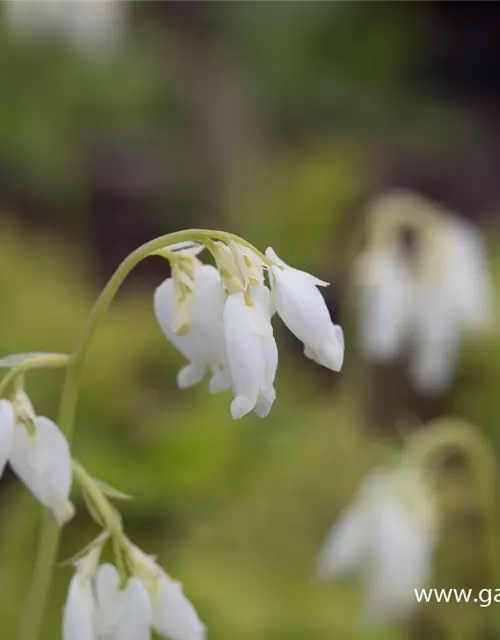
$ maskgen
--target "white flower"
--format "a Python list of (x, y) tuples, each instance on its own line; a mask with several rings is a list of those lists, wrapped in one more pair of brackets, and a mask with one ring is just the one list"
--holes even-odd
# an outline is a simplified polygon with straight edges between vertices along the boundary
[(476, 335), (486, 331), (492, 325), (492, 285), (484, 253), (482, 240), (477, 231), (468, 223), (449, 218), (443, 232), (441, 261), (437, 272), (418, 283), (413, 347), (410, 365), (410, 375), (416, 387), (426, 393), (439, 393), (445, 391), (452, 383), (457, 365), (460, 343), (467, 334)]
[(23, 391), (17, 391), (12, 403), (6, 400), (0, 400), (0, 476), (8, 460), (14, 472), (26, 486), (43, 505), (51, 509), (58, 523), (63, 524), (73, 516), (74, 508), (69, 500), (72, 478), (72, 460), (67, 440), (55, 423), (46, 417), (36, 416), (28, 397)]
[(269, 247), (266, 251), (266, 256), (276, 264), (270, 268), (270, 277), (274, 303), (278, 313), (288, 328), (304, 345), (304, 354), (319, 364), (334, 371), (339, 371), (342, 367), (344, 355), (344, 341), (341, 327), (332, 323), (325, 301), (316, 287), (321, 286), (329, 284), (307, 273), (290, 267), (277, 256), (273, 249)]
[(190, 330), (187, 334), (179, 336), (172, 329), (174, 314), (174, 282), (172, 278), (167, 279), (157, 288), (154, 298), (154, 308), (159, 323), (164, 333), (171, 343), (189, 360), (189, 364), (182, 368), (178, 374), (178, 384), (180, 388), (187, 388), (200, 382), (209, 370), (212, 375), (210, 386), (211, 393), (230, 388), (231, 382), (225, 354), (222, 320), (224, 297), (220, 275), (212, 265), (200, 265), (193, 271), (193, 289), (189, 299)]
[(34, 36), (40, 38), (65, 38), (79, 51), (84, 54), (93, 56), (98, 53), (111, 53), (118, 48), (125, 34), (126, 28), (127, 8), (123, 7), (123, 3), (112, 0), (101, 0), (97, 2), (89, 2), (85, 0), (72, 0), (71, 2), (58, 0), (38, 0), (34, 2), (26, 2), (17, 0), (6, 3), (7, 18), (10, 27), (17, 35), (30, 39)]
[(138, 578), (142, 582), (150, 597), (152, 608), (152, 625), (158, 633), (172, 640), (205, 640), (206, 634), (205, 626), (200, 621), (193, 606), (185, 596), (180, 583), (171, 579), (156, 563), (154, 558), (145, 554), (135, 546), (130, 544), (129, 551), (134, 571)]
[(416, 604), (413, 590), (425, 587), (430, 571), (432, 556), (436, 541), (434, 511), (431, 503), (420, 480), (413, 472), (400, 470), (379, 470), (369, 475), (362, 485), (354, 502), (342, 515), (329, 534), (319, 556), (317, 570), (320, 577), (334, 576), (355, 573), (364, 579), (366, 584), (366, 599), (365, 616), (373, 622), (381, 622), (406, 616)]
[(403, 353), (408, 354), (409, 374), (415, 388), (425, 394), (441, 393), (451, 385), (455, 374), (460, 344), (467, 335), (481, 334), (491, 327), (493, 316), (493, 289), (482, 239), (478, 231), (470, 224), (440, 210), (416, 196), (395, 194), (383, 198), (375, 204), (372, 213), (372, 229), (368, 247), (360, 255), (355, 265), (355, 281), (360, 290), (359, 302), (360, 342), (362, 350), (368, 358), (376, 362), (393, 362)]
[(100, 550), (96, 549), (76, 563), (76, 571), (70, 582), (68, 593), (63, 612), (63, 640), (97, 640), (97, 605), (93, 591), (92, 579), (94, 574)]
[(101, 549), (95, 549), (76, 564), (77, 570), (71, 581), (63, 615), (63, 640), (149, 640), (151, 633), (151, 603), (145, 588), (136, 577), (129, 578), (124, 588), (120, 589), (120, 577), (115, 567), (110, 564), (103, 564), (97, 570), (97, 562)]
[(32, 426), (35, 432), (31, 435), (25, 426), (20, 424), (16, 424), (9, 460), (11, 466), (15, 473), (42, 504), (51, 509), (58, 523), (62, 524), (72, 517), (74, 510), (69, 498), (72, 478), (72, 462), (69, 447), (66, 439), (55, 423), (45, 417), (37, 416), (33, 419)]
[(270, 292), (264, 285), (250, 287), (251, 305), (247, 304), (243, 292), (230, 295), (225, 304), (223, 317), (225, 345), (231, 375), (234, 399), (231, 405), (231, 414), (234, 419), (240, 418), (253, 410), (261, 417), (267, 416), (275, 399), (275, 391), (273, 385), (278, 362), (278, 353), (271, 323), (271, 309)]
[(14, 411), (12, 405), (9, 401), (2, 399), (0, 402), (0, 479), (2, 475), (11, 452), (13, 437), (14, 437), (15, 423)]
[(391, 361), (403, 350), (411, 334), (416, 310), (415, 287), (409, 266), (395, 246), (384, 251), (372, 252), (361, 257), (356, 267), (358, 273), (359, 283), (362, 288), (360, 299), (360, 311), (359, 316), (361, 349), (372, 359), (383, 362)]
[(137, 578), (129, 578), (124, 589), (120, 589), (120, 581), (118, 573), (114, 566), (106, 564), (100, 566), (97, 573), (96, 586), (98, 609), (98, 638), (105, 640), (149, 640), (151, 636), (151, 603), (145, 588)]
[(75, 573), (70, 583), (68, 594), (63, 614), (63, 640), (96, 640), (96, 627), (95, 620), (96, 612), (94, 599), (90, 580), (83, 578)]

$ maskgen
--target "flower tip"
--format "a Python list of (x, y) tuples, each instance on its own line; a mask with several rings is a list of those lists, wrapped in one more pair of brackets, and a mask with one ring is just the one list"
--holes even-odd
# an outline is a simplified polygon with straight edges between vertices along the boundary
[(69, 500), (65, 500), (53, 508), (53, 514), (58, 525), (63, 526), (73, 518), (75, 514), (75, 507)]
[(205, 625), (201, 623), (200, 622), (199, 630), (193, 634), (193, 636), (192, 640), (206, 640), (207, 638), (207, 630)]
[(269, 246), (269, 247), (266, 248), (265, 253), (266, 258), (267, 258), (273, 262), (277, 265), (282, 266), (286, 265), (285, 264), (278, 256), (273, 248)]
[(205, 374), (205, 368), (192, 363), (187, 365), (180, 369), (177, 375), (177, 384), (180, 389), (184, 390), (194, 386), (200, 382), (203, 378)]
[(231, 404), (231, 415), (234, 420), (239, 419), (246, 415), (252, 410), (254, 406), (249, 399), (243, 396), (236, 396)]

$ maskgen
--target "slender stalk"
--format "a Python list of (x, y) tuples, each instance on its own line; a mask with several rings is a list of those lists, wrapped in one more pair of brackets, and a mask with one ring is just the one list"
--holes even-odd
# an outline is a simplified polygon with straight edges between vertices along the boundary
[(43, 368), (55, 368), (68, 366), (71, 356), (64, 354), (47, 354), (27, 358), (9, 370), (2, 379), (0, 383), (0, 396), (1, 398), (9, 385), (26, 372), (32, 369)]
[[(463, 454), (469, 463), (475, 483), (481, 506), (485, 517), (484, 528), (484, 542), (489, 562), (489, 571), (492, 584), (499, 584), (500, 574), (500, 555), (498, 545), (500, 538), (497, 504), (497, 474), (495, 453), (487, 441), (476, 427), (461, 420), (452, 418), (442, 418), (434, 421), (415, 433), (409, 440), (407, 447), (407, 458), (410, 463), (421, 469), (437, 475), (443, 462), (450, 453), (459, 452)], [(499, 623), (498, 612), (492, 613)]]
[[(264, 255), (244, 239), (226, 232), (198, 229), (175, 232), (161, 236), (139, 247), (126, 257), (112, 276), (98, 298), (91, 311), (75, 351), (68, 364), (65, 383), (60, 403), (58, 424), (70, 444), (72, 438), (75, 413), (83, 370), (87, 354), (100, 321), (107, 311), (119, 289), (129, 273), (144, 259), (158, 250), (179, 242), (215, 239), (227, 242), (230, 239), (251, 249), (268, 265), (272, 264)], [(40, 536), (34, 574), (26, 602), (25, 611), (18, 636), (18, 640), (39, 640), (42, 630), (45, 612), (49, 597), (53, 572), (57, 558), (60, 533), (60, 529), (48, 515), (44, 515)]]

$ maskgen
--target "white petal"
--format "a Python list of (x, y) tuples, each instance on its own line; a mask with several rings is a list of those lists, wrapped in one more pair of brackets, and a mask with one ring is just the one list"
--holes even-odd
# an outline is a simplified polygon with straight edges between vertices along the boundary
[(225, 390), (230, 389), (232, 384), (231, 375), (227, 367), (223, 369), (215, 372), (212, 377), (209, 384), (209, 389), (210, 393), (214, 394)]
[(304, 278), (308, 282), (317, 286), (329, 286), (329, 283), (318, 278), (307, 272), (300, 270), (294, 268), (290, 266), (277, 256), (274, 250), (270, 247), (268, 247), (265, 253), (266, 257), (272, 260), (278, 265), (284, 267), (289, 271), (293, 272), (294, 276), (298, 278)]
[(459, 319), (446, 297), (446, 293), (442, 292), (440, 296), (434, 295), (425, 299), (425, 305), (421, 305), (418, 312), (414, 338), (414, 348), (410, 363), (410, 376), (416, 388), (426, 394), (438, 394), (443, 392), (451, 385), (456, 369), (460, 336), (458, 323)]
[(15, 473), (42, 504), (50, 508), (59, 524), (63, 524), (73, 513), (72, 505), (69, 501), (72, 477), (72, 464), (70, 450), (66, 439), (55, 423), (45, 417), (36, 417), (34, 421), (35, 433), (32, 437), (22, 425), (17, 425), (14, 431), (13, 444), (9, 461)]
[(206, 367), (200, 365), (192, 364), (188, 364), (179, 371), (177, 375), (177, 384), (180, 389), (186, 389), (196, 385), (203, 379), (206, 373)]
[(120, 579), (117, 569), (112, 565), (107, 563), (100, 566), (97, 572), (96, 579), (96, 592), (98, 608), (98, 626), (99, 636), (105, 636), (111, 632), (118, 622), (121, 612), (119, 608), (119, 591)]
[(95, 619), (96, 613), (96, 609), (91, 586), (90, 581), (77, 574), (71, 580), (63, 613), (63, 640), (97, 640)]
[(250, 307), (246, 305), (243, 294), (239, 293), (228, 296), (224, 310), (224, 332), (226, 351), (230, 369), (235, 397), (231, 407), (233, 419), (241, 417), (253, 409), (257, 403), (259, 392), (268, 387), (268, 377), (265, 346), (263, 333), (272, 334), (272, 327), (267, 319), (269, 330), (265, 325), (265, 312), (257, 301)]
[(186, 336), (179, 336), (174, 332), (172, 328), (174, 316), (174, 283), (172, 277), (166, 280), (156, 289), (154, 297), (154, 307), (156, 316), (162, 330), (169, 341), (189, 360), (196, 358), (196, 347), (192, 342), (192, 336), (190, 331)]
[(316, 286), (327, 284), (304, 272), (289, 267), (278, 258), (272, 249), (268, 248), (266, 255), (276, 261), (282, 266), (271, 267), (273, 276), (272, 283), (274, 300), (278, 313), (291, 332), (304, 343), (306, 356), (320, 364), (335, 371), (340, 370), (343, 360), (343, 340), (339, 340), (338, 330), (332, 323), (329, 312), (323, 297)]
[(150, 628), (151, 626), (152, 612), (150, 598), (145, 588), (137, 578), (130, 578), (125, 588), (119, 595), (119, 602), (118, 606), (119, 614), (117, 622), (109, 636), (109, 640), (149, 640), (151, 636)]
[(330, 339), (324, 343), (315, 351), (309, 346), (304, 346), (304, 355), (319, 364), (334, 371), (340, 371), (342, 367), (344, 358), (344, 340), (342, 328), (338, 325), (332, 325), (330, 331)]
[(225, 364), (224, 340), (223, 331), (223, 312), (225, 300), (220, 274), (214, 266), (204, 265), (197, 270), (195, 277), (195, 292), (192, 322), (192, 330), (198, 336), (199, 348), (204, 353), (204, 362), (212, 369)]
[(448, 250), (444, 261), (441, 277), (445, 280), (444, 287), (449, 298), (453, 299), (453, 303), (461, 324), (463, 328), (472, 332), (477, 332), (489, 328), (493, 319), (493, 287), (485, 253), (483, 240), (477, 229), (469, 223), (450, 218), (447, 240)]
[(330, 576), (338, 576), (358, 571), (362, 564), (365, 557), (367, 541), (370, 535), (367, 525), (366, 514), (357, 505), (353, 505), (341, 514), (339, 519), (332, 528), (326, 539), (317, 561), (317, 577), (326, 578)]
[(2, 399), (0, 402), (0, 479), (2, 475), (7, 461), (11, 451), (15, 426), (13, 406), (9, 401)]
[(259, 417), (264, 418), (269, 414), (272, 407), (276, 398), (276, 394), (275, 390), (273, 386), (265, 389), (259, 393), (258, 399), (254, 409), (255, 412)]
[(182, 389), (196, 383), (191, 381), (196, 379), (195, 372), (197, 376), (201, 376), (201, 369), (205, 372), (209, 369), (215, 372), (226, 365), (222, 320), (224, 298), (220, 276), (216, 269), (210, 265), (203, 265), (196, 269), (193, 282), (194, 290), (189, 300), (190, 330), (186, 335), (180, 336), (174, 333), (172, 326), (174, 315), (174, 288), (172, 279), (168, 279), (161, 284), (155, 292), (154, 301), (155, 313), (162, 329), (167, 338), (190, 362), (194, 368), (187, 380), (182, 376), (178, 379)]
[(402, 350), (411, 336), (418, 304), (415, 285), (407, 264), (396, 251), (390, 248), (384, 248), (362, 255), (357, 264), (359, 282), (361, 286), (359, 315), (361, 348), (366, 356), (376, 361), (385, 362), (392, 361)]
[(154, 591), (150, 593), (153, 610), (153, 625), (157, 632), (172, 640), (204, 640), (206, 636), (205, 628), (199, 619), (193, 606), (184, 595), (180, 584), (171, 580), (163, 575)]
[(289, 270), (282, 271), (274, 269), (277, 290), (276, 305), (278, 313), (292, 333), (305, 344), (309, 344), (313, 347), (321, 344), (329, 338), (331, 319), (323, 297), (316, 287), (304, 280), (295, 278), (293, 273)]
[(372, 560), (367, 591), (366, 616), (369, 620), (378, 622), (405, 617), (416, 605), (414, 590), (425, 587), (429, 575), (431, 559), (435, 538), (414, 519), (410, 517), (404, 505), (394, 500), (388, 500), (378, 507), (376, 519), (371, 529)]

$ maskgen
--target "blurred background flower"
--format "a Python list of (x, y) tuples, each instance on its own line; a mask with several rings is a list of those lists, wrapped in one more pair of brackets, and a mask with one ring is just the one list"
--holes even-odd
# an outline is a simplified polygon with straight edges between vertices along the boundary
[[(184, 358), (164, 339), (153, 312), (153, 290), (169, 275), (166, 260), (152, 258), (135, 271), (105, 320), (91, 352), (77, 419), (76, 453), (90, 472), (138, 498), (123, 505), (127, 531), (181, 582), (214, 640), (305, 640), (373, 638), (495, 638), (500, 632), (494, 609), (462, 605), (424, 606), (410, 624), (368, 633), (359, 626), (363, 587), (344, 583), (311, 585), (310, 569), (326, 534), (370, 469), (407, 432), (437, 416), (456, 413), (477, 424), (498, 449), (498, 389), (500, 385), (500, 336), (495, 322), (500, 271), (498, 230), (500, 142), (499, 13), (497, 2), (347, 3), (154, 2), (10, 0), (0, 6), (0, 231), (0, 353), (71, 350), (95, 296), (126, 253), (156, 235), (187, 227), (223, 228), (241, 235), (263, 250), (270, 245), (290, 264), (331, 283), (324, 291), (333, 321), (345, 329), (347, 349), (343, 372), (338, 375), (303, 358), (301, 344), (285, 331), (276, 330), (280, 354), (276, 404), (265, 422), (251, 415), (234, 425), (227, 411), (227, 395), (209, 396), (202, 386), (179, 393), (175, 383)], [(442, 489), (449, 498), (432, 586), (485, 587), (485, 571), (492, 562), (481, 542), (483, 518), (463, 461), (450, 459)], [(4, 635), (12, 638), (32, 571), (39, 507), (7, 471), (0, 490), (0, 619)], [(420, 215), (399, 201), (396, 214), (412, 227), (388, 230), (368, 274), (390, 282), (387, 322), (402, 313), (397, 332), (380, 334), (385, 321), (360, 314), (358, 293), (352, 286), (360, 256), (374, 245), (374, 209), (388, 220), (387, 197), (400, 193), (419, 205)], [(39, 413), (54, 418), (62, 380), (61, 372), (29, 373), (29, 392)], [(63, 536), (62, 558), (71, 556), (97, 533), (82, 508)], [(63, 566), (59, 571), (43, 638), (59, 638), (61, 611), (72, 570)], [(382, 359), (358, 342), (363, 321), (377, 349), (395, 338)], [(490, 317), (489, 331), (464, 341), (460, 327)], [(460, 236), (463, 258), (450, 258), (443, 245)], [(411, 324), (414, 360), (399, 345)]]

